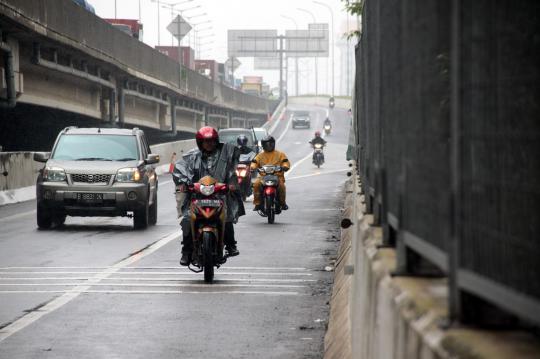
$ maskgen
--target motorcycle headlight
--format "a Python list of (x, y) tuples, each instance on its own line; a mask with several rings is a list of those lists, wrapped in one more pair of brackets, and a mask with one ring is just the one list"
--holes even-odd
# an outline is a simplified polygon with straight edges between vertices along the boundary
[(117, 171), (116, 180), (118, 182), (140, 182), (142, 178), (140, 171), (136, 168), (124, 168)]
[(46, 167), (43, 172), (43, 179), (46, 181), (57, 182), (61, 182), (66, 180), (66, 174), (64, 170), (64, 169), (56, 167)]
[(317, 149), (321, 149), (322, 147), (322, 145), (320, 144), (316, 144), (315, 147)]
[(275, 185), (275, 181), (267, 181), (266, 180), (265, 185), (270, 186), (271, 186)]
[(206, 196), (209, 196), (213, 194), (215, 189), (214, 185), (207, 186), (203, 185), (201, 185), (200, 188), (201, 195), (202, 194)]
[(326, 125), (325, 128), (326, 130), (330, 129), (330, 125)]
[(243, 170), (240, 170), (239, 175), (241, 177), (245, 177), (247, 172), (244, 168)]

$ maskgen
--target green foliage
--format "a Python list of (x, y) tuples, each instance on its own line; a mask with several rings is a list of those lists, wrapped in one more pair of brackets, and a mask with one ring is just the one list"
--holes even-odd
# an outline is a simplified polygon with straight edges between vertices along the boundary
[[(364, 0), (342, 0), (343, 3), (344, 1), (345, 6), (345, 10), (352, 15), (358, 17), (362, 16), (363, 8), (364, 4)], [(348, 33), (344, 34), (345, 36), (348, 40), (354, 37), (355, 37), (359, 38), (361, 34), (361, 30), (356, 30)]]
[(362, 11), (364, 4), (364, 0), (341, 0), (345, 3), (345, 7), (347, 11), (348, 12), (352, 15), (360, 16), (362, 15)]

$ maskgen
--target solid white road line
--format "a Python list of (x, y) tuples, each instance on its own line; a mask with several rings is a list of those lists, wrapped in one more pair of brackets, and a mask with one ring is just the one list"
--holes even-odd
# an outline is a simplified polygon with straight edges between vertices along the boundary
[(311, 174), (306, 175), (302, 175), (293, 177), (289, 177), (286, 179), (291, 180), (292, 180), (310, 177), (324, 175), (331, 174), (348, 171), (350, 169), (342, 169), (340, 170), (336, 170), (324, 172), (319, 172)]
[[(224, 284), (214, 283), (209, 287), (208, 284), (194, 283), (103, 283), (102, 282), (98, 283), (87, 284), (91, 287), (101, 286), (110, 287), (179, 287), (177, 288), (186, 287), (203, 287), (207, 288), (221, 287), (248, 287), (271, 288), (303, 288), (307, 287), (302, 285), (282, 284)], [(0, 287), (12, 287), (55, 286), (79, 286), (81, 283), (1, 283)]]
[[(127, 277), (115, 277), (103, 278), (102, 281), (123, 281), (162, 282), (181, 282), (200, 281), (200, 276), (189, 278), (174, 278), (169, 277), (155, 278)], [(273, 278), (238, 278), (234, 279), (220, 279), (215, 281), (222, 282), (258, 282), (281, 283), (297, 283), (314, 282), (317, 280), (311, 279), (295, 279)], [(33, 277), (15, 277), (11, 278), (0, 278), (0, 281), (53, 281), (51, 280), (62, 281), (74, 280), (81, 281), (86, 281), (90, 279), (89, 277)]]
[[(71, 274), (75, 275), (79, 274), (94, 274), (99, 275), (106, 272), (109, 276), (114, 274), (131, 275), (182, 275), (180, 276), (188, 275), (192, 275), (192, 273), (186, 270), (185, 272), (142, 272), (124, 271), (120, 271), (121, 268), (112, 268), (104, 271), (55, 271), (26, 271), (16, 272), (8, 271), (0, 272), (0, 275), (24, 274), (26, 275), (31, 274), (35, 275), (50, 274)], [(312, 276), (312, 273), (299, 273), (291, 272), (293, 273), (263, 272), (254, 273), (246, 272), (226, 272), (220, 271), (219, 275), (228, 275), (233, 276), (237, 275), (248, 276), (254, 275), (259, 276)]]
[[(62, 298), (67, 295), (75, 295), (75, 297), (81, 294), (178, 294), (200, 294), (204, 295), (225, 294), (257, 295), (263, 295), (267, 296), (272, 295), (276, 296), (289, 295), (312, 295), (307, 293), (302, 293), (291, 291), (285, 291), (281, 292), (277, 291), (141, 291), (119, 290), (76, 290), (78, 291), (70, 290), (44, 290), (42, 291), (6, 291), (1, 293), (6, 294), (65, 294), (59, 298)], [(3, 338), (5, 329), (20, 321), (16, 321), (16, 322), (1, 330), (0, 333), (0, 341), (8, 337)], [(20, 320), (26, 317), (26, 316), (20, 319)]]
[[(38, 311), (33, 311), (28, 313), (19, 319), (8, 325), (0, 330), (0, 342), (1, 342), (46, 315), (60, 308), (79, 296), (83, 291), (87, 291), (92, 287), (86, 284), (76, 286), (76, 287), (69, 291), (64, 291), (63, 295), (50, 301)], [(93, 284), (97, 283), (104, 278), (106, 278), (123, 268), (132, 264), (153, 253), (174, 240), (177, 240), (181, 234), (176, 231), (161, 239), (145, 249), (123, 260), (111, 267), (101, 272), (99, 272), (89, 280)]]
[[(23, 269), (39, 269), (43, 270), (52, 269), (107, 269), (111, 268), (110, 266), (106, 267), (102, 267), (98, 266), (94, 267), (86, 267), (82, 266), (78, 267), (68, 266), (50, 266), (52, 267), (44, 266), (37, 267), (27, 266), (11, 266), (9, 267), (0, 267), (0, 270)], [(226, 266), (227, 270), (263, 270), (286, 271), (307, 271), (307, 268), (299, 267), (238, 267), (234, 267)], [(179, 266), (154, 266), (150, 267), (125, 267), (121, 270), (149, 270), (158, 269), (162, 270), (164, 269), (179, 270), (184, 271), (184, 268)]]

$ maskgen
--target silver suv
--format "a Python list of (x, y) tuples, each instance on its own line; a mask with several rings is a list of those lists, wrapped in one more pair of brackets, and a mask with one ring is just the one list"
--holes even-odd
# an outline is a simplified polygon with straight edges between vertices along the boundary
[(134, 227), (138, 229), (146, 228), (149, 224), (154, 225), (157, 221), (157, 201), (158, 179), (153, 165), (159, 162), (159, 156), (151, 153), (143, 131), (136, 128), (132, 130), (124, 129), (79, 128), (70, 127), (60, 132), (51, 153), (34, 153), (34, 160), (45, 164), (38, 177), (36, 186), (37, 200), (37, 224), (39, 228), (50, 228), (54, 222), (58, 225), (64, 224), (67, 215), (74, 216), (130, 216), (132, 211)]

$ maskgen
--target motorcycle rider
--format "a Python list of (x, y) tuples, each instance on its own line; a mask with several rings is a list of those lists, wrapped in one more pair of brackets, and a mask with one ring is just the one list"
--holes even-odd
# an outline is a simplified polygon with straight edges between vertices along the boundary
[[(219, 142), (218, 132), (212, 127), (207, 126), (201, 128), (196, 134), (196, 141), (198, 149), (194, 149), (185, 154), (182, 159), (176, 162), (173, 174), (173, 178), (178, 192), (186, 193), (186, 186), (196, 183), (203, 177), (209, 175), (215, 178), (219, 182), (229, 185), (229, 191), (225, 198), (226, 208), (227, 206), (224, 233), (224, 240), (228, 257), (235, 256), (239, 254), (234, 236), (234, 230), (233, 223), (236, 223), (239, 217), (245, 214), (243, 203), (236, 189), (237, 185), (236, 168), (238, 161), (238, 149), (233, 145)], [(190, 219), (190, 210), (191, 194), (187, 193), (183, 200), (182, 211), (183, 217), (180, 224), (183, 232), (181, 265), (186, 266), (190, 264), (193, 247)]]
[[(321, 132), (320, 131), (316, 131), (315, 133), (315, 137), (310, 141), (309, 142), (313, 148), (316, 144), (322, 144), (320, 145), (325, 146), (327, 142), (328, 141), (324, 140), (321, 136)], [(313, 158), (312, 159), (314, 164), (315, 156), (315, 151), (313, 154)], [(324, 159), (324, 152), (323, 154), (323, 161)]]
[[(281, 172), (277, 173), (279, 184), (278, 191), (281, 210), (287, 210), (288, 206), (286, 203), (286, 190), (284, 173), (290, 169), (290, 163), (285, 153), (275, 150), (275, 140), (273, 136), (268, 136), (261, 140), (261, 142), (264, 151), (260, 153), (252, 160), (251, 169), (256, 170), (266, 165), (281, 166), (282, 170)], [(254, 211), (258, 211), (261, 210), (261, 193), (262, 179), (260, 175), (256, 180), (253, 187), (254, 197)]]
[(247, 136), (243, 135), (239, 135), (237, 138), (237, 143), (240, 155), (247, 155), (251, 153), (255, 156), (255, 151), (254, 153), (253, 149), (248, 146), (247, 147), (248, 141), (248, 140)]
[(325, 121), (324, 122), (323, 127), (327, 127), (325, 126), (329, 125), (331, 129), (332, 125), (332, 124), (329, 118), (330, 117), (326, 117)]

